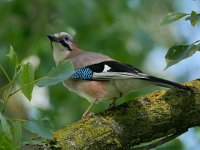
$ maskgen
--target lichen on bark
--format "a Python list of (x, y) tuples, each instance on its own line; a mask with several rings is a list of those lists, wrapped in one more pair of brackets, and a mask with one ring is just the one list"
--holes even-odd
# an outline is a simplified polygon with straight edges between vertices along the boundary
[(155, 91), (142, 97), (137, 98), (121, 105), (116, 108), (110, 109), (104, 112), (97, 114), (93, 117), (81, 120), (58, 131), (54, 132), (54, 136), (55, 140), (59, 146), (63, 149), (104, 149), (108, 148), (112, 150), (117, 149), (128, 149), (132, 148), (139, 149), (151, 148), (166, 142), (187, 131), (188, 128), (200, 125), (200, 118), (197, 116), (200, 112), (200, 97), (198, 93), (200, 92), (200, 80), (194, 80), (194, 81), (186, 83), (187, 86), (191, 87), (195, 90), (196, 94), (191, 92), (176, 90), (161, 90)]

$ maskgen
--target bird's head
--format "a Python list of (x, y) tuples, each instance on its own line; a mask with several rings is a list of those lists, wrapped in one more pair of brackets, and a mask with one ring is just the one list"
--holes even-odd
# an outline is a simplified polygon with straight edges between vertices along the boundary
[(61, 32), (53, 34), (49, 34), (46, 36), (50, 39), (52, 48), (53, 50), (53, 56), (56, 63), (57, 64), (62, 61), (68, 56), (71, 51), (73, 51), (75, 44), (72, 36), (69, 34), (65, 32)]

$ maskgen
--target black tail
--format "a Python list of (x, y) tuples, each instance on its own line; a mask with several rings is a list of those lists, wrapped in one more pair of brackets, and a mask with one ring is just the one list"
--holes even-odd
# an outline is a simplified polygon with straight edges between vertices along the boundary
[(170, 88), (174, 88), (184, 90), (192, 91), (193, 93), (193, 90), (189, 87), (182, 85), (178, 83), (173, 82), (168, 80), (163, 79), (151, 76), (149, 76), (150, 81), (154, 82), (155, 83), (159, 86), (161, 86)]

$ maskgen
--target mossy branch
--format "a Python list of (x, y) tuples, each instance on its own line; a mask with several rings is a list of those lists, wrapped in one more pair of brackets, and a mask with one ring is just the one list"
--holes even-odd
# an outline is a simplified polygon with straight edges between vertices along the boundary
[(61, 149), (68, 149), (72, 150), (83, 149), (87, 150), (92, 149), (108, 149), (112, 150), (123, 149), (149, 149), (157, 146), (167, 142), (187, 131), (189, 128), (200, 125), (200, 116), (199, 118), (200, 110), (200, 80), (194, 80), (194, 81), (186, 83), (186, 85), (194, 89), (195, 93), (177, 90), (163, 90), (155, 91), (142, 97), (137, 98), (121, 105), (116, 108), (110, 109), (98, 114), (94, 117), (89, 118), (81, 120), (75, 123), (53, 133), (55, 139), (55, 143), (56, 147), (61, 147)]

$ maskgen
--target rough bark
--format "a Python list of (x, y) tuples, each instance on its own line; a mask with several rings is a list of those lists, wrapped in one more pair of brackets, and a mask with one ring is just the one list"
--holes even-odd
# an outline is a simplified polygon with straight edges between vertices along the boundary
[(68, 149), (72, 150), (83, 149), (87, 150), (92, 149), (107, 149), (111, 150), (126, 149), (147, 149), (155, 147), (169, 141), (183, 133), (187, 131), (189, 128), (200, 125), (200, 116), (199, 118), (200, 110), (200, 80), (194, 80), (194, 81), (186, 83), (186, 85), (192, 87), (194, 89), (195, 93), (185, 91), (171, 90), (163, 90), (155, 91), (142, 97), (137, 98), (121, 105), (116, 108), (110, 109), (102, 113), (97, 114), (93, 117), (81, 120), (75, 123), (53, 133), (56, 143), (56, 147), (60, 147), (62, 149)]

